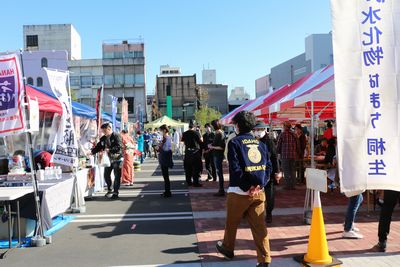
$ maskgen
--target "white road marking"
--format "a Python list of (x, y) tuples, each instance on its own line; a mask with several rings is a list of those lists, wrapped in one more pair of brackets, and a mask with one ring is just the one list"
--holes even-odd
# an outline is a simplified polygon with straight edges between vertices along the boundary
[(123, 222), (128, 221), (126, 222), (135, 221), (159, 221), (178, 220), (193, 220), (193, 216), (182, 216), (178, 217), (155, 217), (135, 218), (115, 218), (105, 219), (101, 218), (95, 219), (77, 219), (70, 221), (73, 223), (86, 223), (115, 222)]
[(164, 213), (145, 213), (125, 214), (101, 214), (81, 215), (76, 215), (76, 218), (86, 218), (105, 217), (135, 217), (154, 216), (171, 216), (178, 215), (182, 216), (187, 215), (191, 215), (194, 213), (192, 212), (168, 212)]

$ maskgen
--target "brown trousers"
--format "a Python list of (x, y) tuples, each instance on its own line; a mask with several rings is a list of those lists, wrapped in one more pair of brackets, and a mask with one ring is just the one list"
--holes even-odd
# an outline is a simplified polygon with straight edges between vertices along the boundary
[(234, 251), (237, 229), (242, 218), (247, 219), (251, 229), (256, 248), (258, 262), (261, 263), (265, 262), (270, 263), (271, 261), (268, 234), (265, 222), (265, 201), (266, 199), (265, 194), (262, 190), (258, 195), (251, 197), (252, 196), (241, 195), (234, 193), (228, 193), (227, 202), (227, 214), (224, 238), (223, 247), (229, 251)]

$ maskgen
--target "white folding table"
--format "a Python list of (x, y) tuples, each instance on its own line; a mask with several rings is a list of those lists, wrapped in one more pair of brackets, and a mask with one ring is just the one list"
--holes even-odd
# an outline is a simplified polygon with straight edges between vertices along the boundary
[[(13, 248), (12, 243), (12, 226), (11, 219), (12, 214), (15, 214), (17, 219), (18, 239), (18, 244), (15, 246), (17, 247), (21, 244), (20, 227), (20, 214), (19, 199), (24, 196), (30, 193), (33, 193), (33, 187), (0, 187), (0, 202), (4, 202), (6, 205), (9, 218), (8, 219), (8, 225), (9, 245), (9, 249), (0, 256), (0, 258), (4, 258), (7, 252), (8, 252)], [(12, 212), (11, 207), (11, 203), (16, 200), (16, 211)]]

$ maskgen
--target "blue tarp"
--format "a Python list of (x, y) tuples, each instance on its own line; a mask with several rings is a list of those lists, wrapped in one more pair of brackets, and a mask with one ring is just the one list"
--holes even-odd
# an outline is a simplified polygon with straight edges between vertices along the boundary
[[(45, 235), (47, 236), (51, 236), (60, 230), (64, 227), (76, 217), (74, 216), (60, 215), (53, 218), (52, 223), (52, 228), (46, 231)], [(29, 247), (32, 236), (27, 236), (29, 237), (22, 238), (20, 246), (23, 247)], [(8, 249), (9, 245), (9, 241), (7, 240), (0, 240), (0, 249)], [(14, 248), (17, 244), (19, 242), (15, 239), (14, 238), (12, 241), (12, 245)]]
[[(74, 101), (72, 101), (73, 114), (77, 116), (92, 119), (96, 119), (96, 109), (87, 105)], [(49, 96), (56, 99), (56, 97), (53, 93), (53, 92), (39, 88), (32, 86), (31, 85), (32, 88)], [(112, 119), (111, 115), (105, 112), (102, 112), (102, 120), (112, 122)], [(119, 127), (120, 123), (121, 122), (117, 120), (117, 127)]]

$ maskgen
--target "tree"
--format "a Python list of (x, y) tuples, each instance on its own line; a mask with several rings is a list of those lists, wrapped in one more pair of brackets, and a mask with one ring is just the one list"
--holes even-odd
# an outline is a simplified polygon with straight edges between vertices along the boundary
[(195, 115), (196, 122), (198, 123), (202, 126), (204, 126), (204, 124), (208, 123), (216, 119), (220, 119), (221, 115), (221, 113), (213, 108), (203, 107), (197, 111), (194, 115)]
[(74, 101), (78, 101), (77, 94), (76, 96), (76, 91), (72, 89), (71, 90), (71, 100)]

